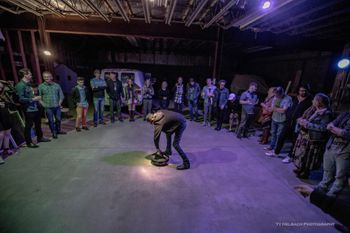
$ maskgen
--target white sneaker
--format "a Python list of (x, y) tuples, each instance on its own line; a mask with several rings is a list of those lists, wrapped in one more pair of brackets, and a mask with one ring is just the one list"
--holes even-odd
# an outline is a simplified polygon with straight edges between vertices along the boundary
[(265, 155), (271, 157), (272, 157), (276, 156), (275, 152), (272, 150), (271, 150), (267, 152), (266, 151)]
[(286, 157), (281, 161), (286, 164), (291, 162), (291, 158), (288, 156)]
[(0, 157), (0, 164), (4, 164), (5, 162), (1, 156)]

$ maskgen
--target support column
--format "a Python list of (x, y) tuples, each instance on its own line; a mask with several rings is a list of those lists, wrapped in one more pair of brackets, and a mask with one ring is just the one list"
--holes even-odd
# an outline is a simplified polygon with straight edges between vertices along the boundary
[(53, 50), (51, 44), (51, 39), (50, 35), (46, 30), (45, 22), (45, 18), (39, 17), (37, 17), (37, 21), (39, 34), (40, 42), (40, 48), (43, 49), (49, 50), (52, 54), (51, 56), (43, 56), (43, 58), (45, 69), (53, 73), (54, 69), (53, 62), (53, 55), (54, 57)]
[(34, 70), (34, 74), (36, 77), (36, 79), (39, 84), (42, 83), (42, 80), (40, 67), (38, 54), (36, 42), (35, 35), (35, 31), (31, 31), (31, 39), (33, 52), (34, 58), (34, 65), (33, 63)]
[(0, 79), (3, 80), (7, 80), (5, 73), (3, 64), (2, 63), (2, 55), (0, 52)]
[[(349, 109), (350, 105), (345, 99), (346, 96), (349, 95), (350, 91), (349, 84), (350, 86), (350, 73), (348, 69), (344, 70), (339, 70), (336, 75), (334, 82), (332, 91), (330, 96), (331, 96), (332, 101), (333, 105), (332, 107), (334, 111), (346, 111)], [(347, 44), (346, 44), (342, 55), (347, 58), (350, 54), (350, 43), (349, 43)]]
[(218, 26), (217, 33), (217, 39), (215, 43), (215, 52), (214, 56), (213, 75), (213, 79), (216, 80), (219, 78), (221, 71), (222, 50), (223, 44), (223, 30), (219, 27)]
[(15, 82), (16, 84), (18, 81), (18, 77), (17, 73), (16, 66), (14, 59), (12, 47), (9, 34), (7, 30), (2, 31), (4, 32), (5, 40), (7, 49), (9, 54), (11, 66), (12, 69), (13, 79)]
[(28, 68), (25, 54), (24, 49), (23, 43), (22, 34), (20, 30), (18, 30), (17, 33), (19, 41), (20, 52), (21, 54), (23, 66), (24, 68)]

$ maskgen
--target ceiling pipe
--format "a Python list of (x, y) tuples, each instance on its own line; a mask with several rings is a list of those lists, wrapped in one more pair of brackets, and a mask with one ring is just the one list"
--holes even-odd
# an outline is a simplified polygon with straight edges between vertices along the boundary
[[(62, 17), (64, 17), (64, 15), (60, 12), (54, 9), (55, 8), (50, 8), (52, 7), (53, 7), (53, 6), (49, 4), (47, 5), (46, 5), (42, 2), (38, 0), (34, 0), (30, 1), (31, 0), (24, 0), (27, 2), (31, 4), (35, 7), (36, 7), (35, 4), (37, 4), (42, 7), (46, 9), (57, 16)], [(48, 5), (52, 6), (51, 7), (48, 6)]]
[(165, 20), (165, 23), (169, 25), (171, 24), (172, 18), (176, 7), (177, 1), (178, 0), (173, 0), (169, 5), (170, 10), (169, 11), (167, 16)]
[(226, 4), (219, 12), (218, 14), (213, 17), (210, 21), (203, 26), (204, 29), (210, 27), (213, 23), (217, 21), (223, 16), (224, 16), (225, 12), (226, 14), (228, 10), (234, 5), (240, 1), (238, 0), (232, 0)]
[(19, 2), (16, 0), (7, 0), (11, 3), (19, 7), (20, 7), (25, 10), (34, 14), (38, 16), (42, 16), (42, 14), (27, 6), (21, 2)]
[(86, 19), (88, 18), (80, 12), (80, 11), (75, 8), (69, 3), (68, 4), (67, 0), (59, 0), (63, 3), (69, 8), (80, 16), (81, 18)]
[(217, 0), (213, 0), (209, 7), (205, 10), (201, 16), (200, 15), (199, 21), (202, 21), (204, 18), (215, 4), (219, 1)]
[(193, 22), (204, 7), (207, 4), (208, 0), (202, 0), (198, 5), (196, 9), (194, 10), (185, 24), (185, 26), (189, 27)]
[(122, 2), (121, 4), (120, 0), (114, 0), (117, 6), (118, 10), (123, 18), (126, 22), (130, 22), (130, 20), (126, 12), (125, 13), (125, 9), (123, 7)]
[(151, 23), (150, 9), (149, 8), (148, 0), (142, 0), (143, 10), (144, 12), (145, 22), (149, 24)]
[(239, 27), (241, 30), (247, 27), (258, 20), (274, 12), (280, 8), (296, 0), (283, 0), (279, 2), (279, 4), (276, 3), (276, 4), (271, 10), (263, 11), (259, 9), (260, 10), (256, 11), (249, 15), (235, 22), (233, 22), (223, 28), (226, 29), (233, 27)]
[(106, 16), (96, 5), (89, 0), (83, 0), (84, 3), (88, 5), (91, 9), (98, 13), (98, 15), (100, 15), (103, 19), (109, 23), (110, 21), (111, 23), (111, 19)]

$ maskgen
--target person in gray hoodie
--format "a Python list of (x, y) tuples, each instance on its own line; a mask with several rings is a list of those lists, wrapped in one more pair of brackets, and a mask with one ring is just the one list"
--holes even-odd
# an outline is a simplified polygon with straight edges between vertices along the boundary
[(195, 116), (195, 120), (198, 121), (198, 98), (201, 92), (199, 84), (192, 78), (190, 78), (190, 80), (188, 84), (187, 85), (187, 92), (186, 97), (187, 97), (190, 114), (190, 118), (192, 122)]

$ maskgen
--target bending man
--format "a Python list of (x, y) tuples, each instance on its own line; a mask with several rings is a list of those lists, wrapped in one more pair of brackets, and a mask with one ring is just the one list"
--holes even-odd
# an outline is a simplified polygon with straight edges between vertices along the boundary
[(167, 148), (165, 152), (168, 156), (172, 154), (171, 149), (171, 138), (172, 134), (175, 134), (174, 139), (173, 146), (179, 154), (183, 160), (183, 164), (176, 167), (177, 170), (184, 170), (190, 168), (190, 163), (186, 155), (180, 146), (181, 137), (186, 128), (186, 120), (182, 114), (165, 110), (161, 110), (155, 113), (151, 113), (147, 115), (146, 120), (155, 126), (154, 131), (154, 143), (158, 153), (162, 154), (162, 153), (159, 147), (160, 134), (163, 132), (166, 134), (167, 140)]

